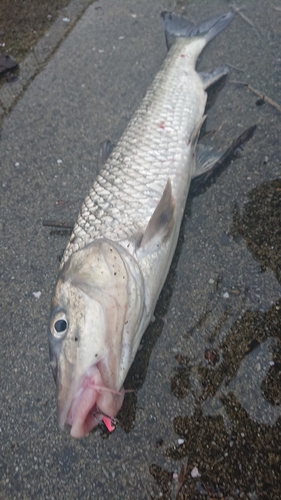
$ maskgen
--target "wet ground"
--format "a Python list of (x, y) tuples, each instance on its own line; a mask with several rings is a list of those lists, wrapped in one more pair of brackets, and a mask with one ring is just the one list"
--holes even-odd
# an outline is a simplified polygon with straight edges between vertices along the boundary
[[(21, 53), (18, 79), (5, 81), (0, 90), (0, 118), (2, 122), (0, 145), (1, 179), (1, 434), (1, 498), (188, 499), (225, 499), (275, 500), (281, 496), (281, 366), (280, 313), (281, 183), (280, 112), (245, 88), (230, 81), (245, 81), (280, 104), (281, 59), (280, 54), (281, 12), (275, 9), (277, 2), (245, 1), (244, 14), (254, 23), (253, 27), (239, 16), (205, 51), (198, 66), (205, 70), (226, 63), (234, 66), (219, 92), (211, 91), (206, 131), (222, 129), (210, 139), (216, 147), (225, 147), (248, 126), (258, 124), (253, 138), (214, 182), (200, 193), (191, 192), (187, 205), (176, 255), (155, 312), (155, 322), (148, 328), (125, 385), (136, 392), (127, 394), (116, 431), (109, 436), (101, 427), (82, 440), (76, 441), (57, 429), (55, 415), (55, 391), (49, 366), (46, 333), (50, 300), (62, 251), (67, 243), (68, 233), (43, 227), (43, 219), (75, 220), (80, 205), (95, 175), (99, 143), (106, 138), (117, 140), (165, 56), (165, 43), (159, 22), (159, 11), (175, 7), (173, 1), (108, 0), (94, 3), (83, 13), (87, 2), (72, 2), (66, 11), (50, 22), (50, 29), (26, 52)], [(229, 9), (229, 1), (179, 2), (177, 7), (195, 21)], [(14, 29), (20, 33), (20, 23)]]
[(35, 0), (6, 0), (2, 0), (0, 4), (0, 53), (4, 52), (12, 55), (20, 63), (26, 54), (31, 48), (45, 33), (58, 16), (65, 11), (69, 3), (69, 0), (40, 0), (40, 4)]

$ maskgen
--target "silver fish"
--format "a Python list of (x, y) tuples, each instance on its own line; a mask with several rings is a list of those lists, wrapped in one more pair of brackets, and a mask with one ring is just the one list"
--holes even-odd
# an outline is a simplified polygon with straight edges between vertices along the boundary
[(61, 429), (69, 426), (72, 437), (83, 437), (102, 419), (110, 429), (110, 423), (122, 406), (124, 395), (123, 383), (137, 351), (143, 334), (152, 317), (156, 303), (168, 272), (175, 249), (191, 180), (214, 166), (220, 156), (196, 144), (204, 116), (207, 87), (227, 73), (227, 67), (219, 68), (211, 73), (198, 74), (195, 70), (196, 60), (205, 45), (229, 24), (236, 14), (232, 12), (214, 17), (195, 26), (185, 19), (173, 13), (161, 13), (169, 50), (165, 61), (118, 143), (101, 169), (84, 203), (63, 257), (53, 298), (48, 334), (51, 364), (57, 388), (57, 402), (58, 422)]

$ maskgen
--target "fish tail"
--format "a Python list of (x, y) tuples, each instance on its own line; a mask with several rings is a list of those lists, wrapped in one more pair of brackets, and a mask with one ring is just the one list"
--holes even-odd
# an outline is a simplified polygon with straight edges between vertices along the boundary
[(205, 39), (206, 44), (228, 26), (235, 16), (234, 10), (224, 14), (214, 16), (195, 25), (183, 16), (178, 15), (173, 12), (167, 12), (165, 11), (161, 13), (161, 19), (164, 30), (165, 31), (167, 47), (169, 48), (176, 38), (180, 37), (191, 38), (199, 37)]

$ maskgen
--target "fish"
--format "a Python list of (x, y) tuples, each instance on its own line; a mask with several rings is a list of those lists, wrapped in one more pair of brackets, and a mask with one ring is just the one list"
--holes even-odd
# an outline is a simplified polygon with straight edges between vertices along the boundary
[(52, 300), (48, 332), (50, 362), (56, 386), (58, 426), (63, 430), (68, 429), (73, 438), (82, 438), (103, 421), (111, 432), (115, 426), (114, 420), (122, 406), (125, 394), (124, 381), (138, 349), (144, 332), (152, 319), (156, 303), (167, 276), (175, 250), (191, 180), (211, 170), (222, 155), (198, 143), (198, 137), (205, 118), (206, 88), (227, 74), (228, 68), (223, 66), (209, 73), (198, 73), (195, 68), (197, 59), (203, 48), (233, 20), (235, 13), (231, 10), (195, 25), (183, 17), (171, 12), (162, 12), (161, 17), (168, 49), (166, 57), (141, 103), (113, 150), (109, 142), (104, 144), (101, 155), (101, 165), (94, 183), (85, 199), (62, 259)]

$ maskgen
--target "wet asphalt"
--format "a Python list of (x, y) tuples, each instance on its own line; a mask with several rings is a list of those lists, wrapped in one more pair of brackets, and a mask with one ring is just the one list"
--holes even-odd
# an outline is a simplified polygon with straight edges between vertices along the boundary
[[(158, 13), (175, 7), (173, 1), (103, 0), (92, 4), (83, 14), (87, 2), (71, 2), (67, 15), (63, 13), (25, 57), (16, 81), (5, 82), (0, 88), (1, 242), (1, 433), (1, 498), (80, 499), (237, 499), (264, 500), (281, 498), (281, 328), (280, 273), (281, 150), (280, 145), (281, 113), (245, 87), (230, 82), (242, 80), (280, 104), (281, 59), (280, 54), (281, 13), (273, 1), (245, 0), (243, 13), (253, 24), (238, 15), (230, 27), (208, 46), (199, 60), (199, 69), (206, 70), (227, 63), (232, 65), (228, 79), (211, 91), (205, 132), (220, 130), (207, 139), (217, 148), (227, 147), (246, 127), (257, 124), (257, 131), (251, 140), (212, 184), (190, 192), (175, 258), (155, 312), (155, 321), (149, 326), (124, 386), (135, 392), (127, 394), (116, 431), (110, 435), (101, 427), (79, 442), (57, 429), (55, 413), (55, 390), (49, 365), (46, 333), (50, 301), (62, 252), (68, 240), (69, 232), (43, 226), (43, 220), (73, 221), (96, 173), (99, 143), (105, 139), (117, 141), (167, 52)], [(178, 2), (177, 9), (196, 21), (229, 9), (229, 1)]]

